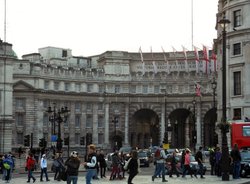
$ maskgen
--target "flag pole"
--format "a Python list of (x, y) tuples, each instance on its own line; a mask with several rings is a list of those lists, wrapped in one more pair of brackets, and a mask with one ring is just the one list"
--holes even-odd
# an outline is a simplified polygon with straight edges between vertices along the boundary
[(191, 44), (191, 50), (195, 50), (193, 48), (194, 43), (193, 45), (193, 0), (191, 0), (191, 42), (192, 46)]

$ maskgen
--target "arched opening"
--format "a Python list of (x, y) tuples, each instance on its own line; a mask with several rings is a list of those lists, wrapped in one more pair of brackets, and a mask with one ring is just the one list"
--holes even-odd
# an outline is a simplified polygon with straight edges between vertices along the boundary
[(215, 130), (215, 126), (217, 119), (217, 110), (216, 108), (212, 108), (205, 114), (204, 119), (204, 147), (215, 147), (218, 143), (218, 135)]
[(129, 140), (132, 147), (145, 148), (149, 148), (150, 146), (159, 145), (159, 137), (160, 132), (159, 119), (158, 115), (153, 111), (149, 109), (141, 109), (137, 111), (136, 111), (132, 117), (129, 131), (130, 136)]
[(193, 113), (189, 110), (185, 109), (176, 109), (170, 113), (169, 118), (172, 129), (171, 135), (170, 146), (172, 148), (183, 148), (188, 147), (192, 148), (195, 146), (192, 139), (192, 135), (194, 134), (195, 130), (195, 125), (193, 117)]

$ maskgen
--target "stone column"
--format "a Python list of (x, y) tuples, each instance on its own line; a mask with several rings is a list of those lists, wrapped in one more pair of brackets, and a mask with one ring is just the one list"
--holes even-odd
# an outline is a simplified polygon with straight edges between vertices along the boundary
[(126, 103), (125, 106), (125, 129), (124, 133), (125, 135), (124, 144), (127, 145), (128, 145), (128, 134), (129, 120), (129, 103)]
[(109, 105), (107, 102), (105, 105), (105, 138), (104, 143), (108, 145), (109, 143)]
[(165, 105), (163, 102), (161, 110), (161, 118), (160, 133), (160, 139), (159, 142), (160, 140), (159, 144), (161, 144), (164, 138), (165, 126)]
[(201, 101), (197, 102), (197, 112), (196, 119), (196, 123), (197, 137), (196, 150), (199, 150), (197, 149), (201, 146), (202, 136), (201, 138), (202, 132), (202, 128), (201, 123), (202, 125), (201, 118), (201, 102), (199, 102)]

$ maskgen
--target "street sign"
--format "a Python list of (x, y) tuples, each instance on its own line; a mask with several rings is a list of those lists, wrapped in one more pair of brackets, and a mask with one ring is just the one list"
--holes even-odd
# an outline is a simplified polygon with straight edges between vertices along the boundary
[(56, 142), (57, 140), (57, 135), (51, 135), (51, 142)]
[(170, 145), (168, 144), (163, 144), (163, 149), (165, 150), (169, 149)]

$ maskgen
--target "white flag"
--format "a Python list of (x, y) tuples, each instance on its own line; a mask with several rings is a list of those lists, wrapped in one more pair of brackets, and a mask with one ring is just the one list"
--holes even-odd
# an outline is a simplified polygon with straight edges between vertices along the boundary
[(141, 58), (142, 66), (142, 75), (146, 74), (145, 73), (145, 65), (142, 52), (141, 48), (140, 46), (139, 50)]
[(166, 61), (167, 70), (167, 74), (170, 74), (170, 69), (169, 62), (166, 57), (165, 52), (163, 48), (162, 46), (162, 48), (164, 59), (165, 63)]

